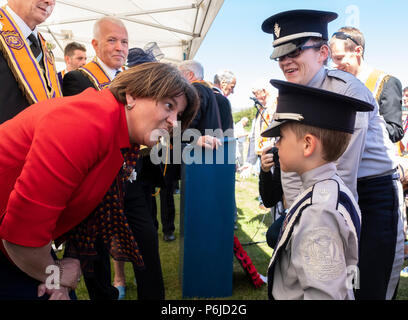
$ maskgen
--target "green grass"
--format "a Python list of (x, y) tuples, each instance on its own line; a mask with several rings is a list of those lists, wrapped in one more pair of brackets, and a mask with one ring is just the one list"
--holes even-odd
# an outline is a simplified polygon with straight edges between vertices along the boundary
[[(238, 229), (235, 233), (254, 264), (259, 273), (265, 276), (271, 255), (273, 250), (264, 242), (248, 246), (244, 243), (265, 241), (265, 233), (268, 227), (271, 223), (271, 216), (269, 211), (263, 211), (259, 209), (257, 200), (258, 192), (258, 178), (253, 176), (244, 180), (237, 175), (236, 182), (236, 197), (238, 212)], [(175, 195), (176, 211), (176, 217), (175, 221), (176, 227), (176, 241), (168, 242), (163, 241), (163, 236), (160, 225), (159, 230), (159, 246), (164, 282), (166, 293), (166, 299), (171, 300), (178, 300), (182, 299), (182, 290), (179, 277), (179, 249), (180, 245), (179, 224), (180, 219), (179, 212), (179, 195)], [(236, 258), (234, 256), (233, 275), (233, 293), (231, 297), (221, 298), (219, 299), (254, 300), (267, 300), (267, 287), (265, 283), (261, 288), (255, 288)], [(127, 281), (126, 300), (133, 300), (137, 299), (137, 291), (134, 282), (134, 275), (132, 267), (130, 263), (125, 263), (125, 270)], [(401, 277), (397, 298), (399, 300), (408, 300), (408, 277)], [(90, 299), (82, 279), (77, 289), (77, 294), (79, 299), (83, 300)], [(157, 203), (159, 208), (159, 200)]]

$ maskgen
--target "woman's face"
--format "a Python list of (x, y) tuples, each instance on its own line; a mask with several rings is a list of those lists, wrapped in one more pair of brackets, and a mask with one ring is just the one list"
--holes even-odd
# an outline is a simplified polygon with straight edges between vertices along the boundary
[(126, 106), (126, 115), (129, 133), (130, 142), (151, 147), (157, 143), (157, 135), (153, 134), (155, 130), (165, 130), (170, 133), (177, 125), (177, 119), (184, 111), (187, 105), (187, 101), (184, 94), (171, 98), (167, 98), (157, 101), (151, 98), (134, 98), (127, 94), (126, 95), (128, 106), (132, 107), (130, 111)]

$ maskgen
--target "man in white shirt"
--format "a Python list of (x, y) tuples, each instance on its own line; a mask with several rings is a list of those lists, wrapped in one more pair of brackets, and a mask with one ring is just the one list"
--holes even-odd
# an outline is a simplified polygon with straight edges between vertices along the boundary
[(104, 17), (97, 21), (94, 26), (94, 33), (92, 41), (92, 45), (97, 56), (90, 62), (77, 70), (72, 71), (67, 73), (63, 80), (63, 92), (64, 96), (74, 95), (79, 93), (90, 87), (100, 90), (108, 86), (115, 77), (122, 69), (126, 61), (128, 53), (128, 33), (124, 24), (120, 19), (113, 17)]

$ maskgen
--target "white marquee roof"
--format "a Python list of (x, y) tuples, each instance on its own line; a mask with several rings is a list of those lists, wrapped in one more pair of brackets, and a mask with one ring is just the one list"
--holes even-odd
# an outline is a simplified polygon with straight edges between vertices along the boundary
[[(113, 15), (122, 19), (128, 29), (129, 37), (129, 48), (136, 47), (143, 47), (149, 42), (155, 41), (164, 54), (163, 61), (176, 62), (188, 59), (193, 59), (218, 12), (225, 0), (86, 0), (56, 0), (56, 5), (52, 14), (44, 23), (40, 25), (39, 29), (47, 40), (55, 44), (54, 54), (58, 63), (58, 70), (64, 69), (63, 58), (63, 49), (70, 41), (76, 41), (84, 44), (87, 48), (88, 57), (91, 58), (95, 54), (91, 44), (93, 25), (96, 20), (107, 15)], [(0, 5), (6, 4), (7, 0), (0, 0)]]

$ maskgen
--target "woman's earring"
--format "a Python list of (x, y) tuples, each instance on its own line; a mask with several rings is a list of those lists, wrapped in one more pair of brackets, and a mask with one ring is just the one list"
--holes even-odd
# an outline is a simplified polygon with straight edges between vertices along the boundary
[(129, 110), (133, 109), (134, 105), (127, 104), (126, 106), (127, 110)]

